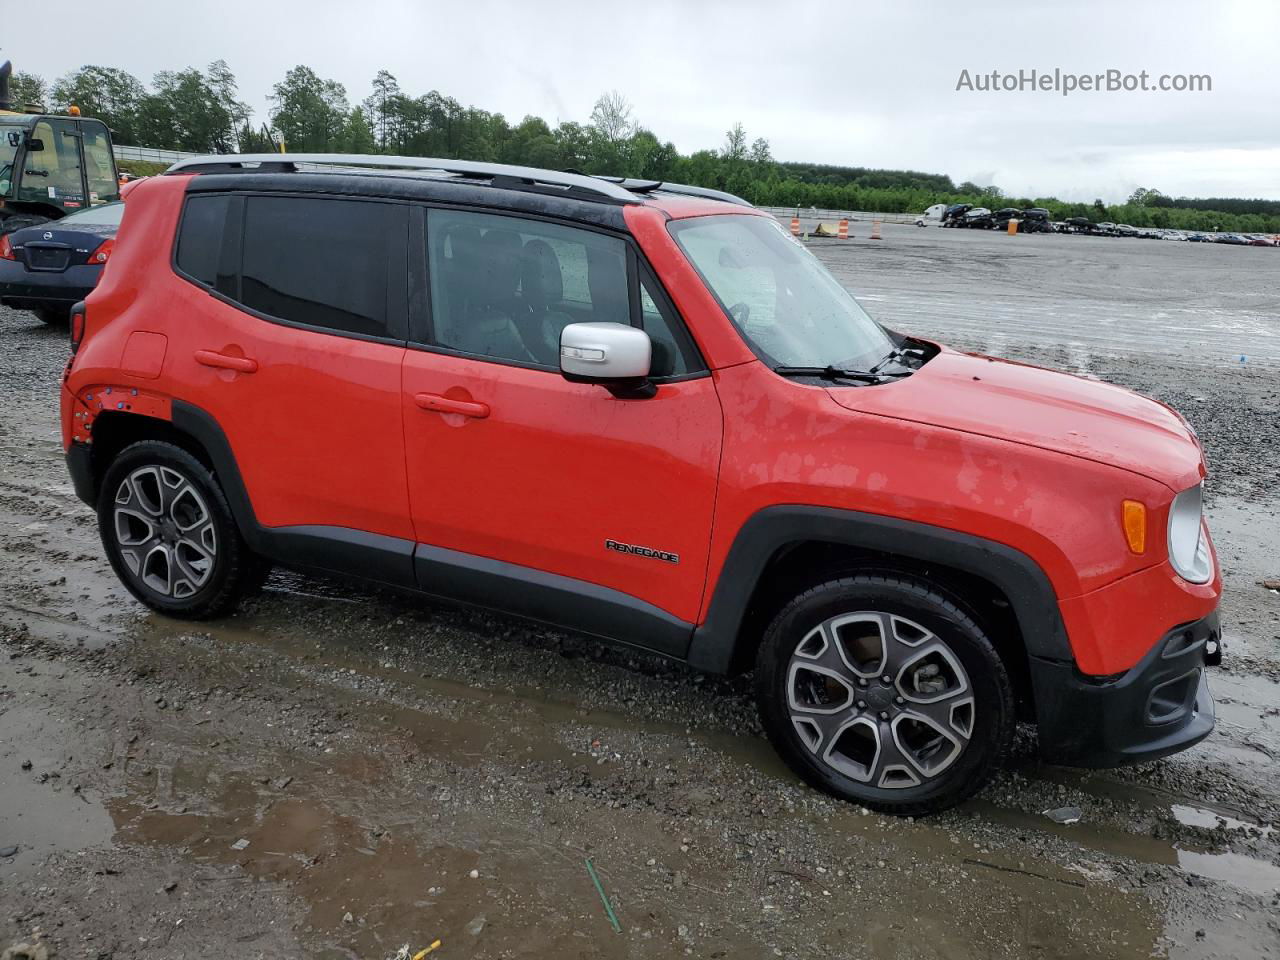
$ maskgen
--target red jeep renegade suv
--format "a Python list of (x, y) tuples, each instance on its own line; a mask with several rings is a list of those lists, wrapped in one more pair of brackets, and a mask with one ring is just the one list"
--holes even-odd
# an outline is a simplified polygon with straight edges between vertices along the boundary
[(171, 616), (201, 618), (225, 613), (277, 563), (392, 584), (639, 646), (714, 672), (754, 670), (764, 727), (781, 755), (811, 785), (877, 809), (910, 815), (941, 809), (975, 792), (1002, 758), (1019, 717), (1036, 723), (1043, 756), (1055, 762), (1099, 767), (1165, 756), (1204, 739), (1215, 722), (1203, 668), (1219, 656), (1217, 613), (1221, 581), (1201, 509), (1202, 453), (1193, 431), (1174, 411), (1111, 385), (953, 350), (884, 329), (773, 219), (732, 196), (685, 186), (444, 160), (351, 157), (265, 155), (190, 159), (134, 189), (104, 278), (72, 318), (73, 350), (61, 395), (66, 456), (78, 495), (96, 508), (106, 554), (125, 585), (142, 603)]

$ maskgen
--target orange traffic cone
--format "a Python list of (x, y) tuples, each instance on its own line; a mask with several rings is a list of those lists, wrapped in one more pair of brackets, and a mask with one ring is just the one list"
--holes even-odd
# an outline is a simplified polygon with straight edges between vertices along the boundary
[(838, 239), (849, 239), (849, 221), (846, 219), (840, 219), (838, 227)]
[(798, 216), (793, 216), (791, 222), (790, 231), (793, 236), (800, 236), (800, 222)]
[(873, 221), (872, 233), (868, 239), (877, 240), (883, 239), (880, 234), (881, 224), (881, 220), (877, 219)]

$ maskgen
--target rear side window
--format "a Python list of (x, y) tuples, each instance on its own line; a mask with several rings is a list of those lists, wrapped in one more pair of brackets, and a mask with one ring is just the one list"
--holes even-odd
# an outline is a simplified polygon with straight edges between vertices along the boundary
[(193, 196), (187, 201), (180, 227), (176, 260), (177, 268), (196, 281), (230, 295), (234, 294), (234, 268), (230, 265), (220, 276), (219, 267), (223, 260), (224, 232), (232, 199), (225, 195)]
[(389, 269), (398, 229), (402, 244), (405, 225), (403, 210), (399, 205), (355, 200), (297, 197), (247, 197), (245, 203), (242, 264), (239, 300), (249, 308), (285, 321), (372, 337), (388, 337), (387, 304)]

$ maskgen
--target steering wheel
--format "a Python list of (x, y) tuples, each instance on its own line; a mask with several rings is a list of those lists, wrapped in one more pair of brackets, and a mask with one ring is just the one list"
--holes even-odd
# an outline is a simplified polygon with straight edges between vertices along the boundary
[(748, 324), (750, 317), (750, 306), (744, 302), (737, 302), (729, 308), (729, 314), (739, 325), (744, 327)]

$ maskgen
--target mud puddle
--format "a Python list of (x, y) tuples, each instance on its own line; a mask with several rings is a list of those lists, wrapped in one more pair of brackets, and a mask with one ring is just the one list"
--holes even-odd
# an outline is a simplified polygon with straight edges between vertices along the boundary
[[(280, 776), (268, 780), (193, 760), (178, 762), (165, 778), (139, 778), (125, 799), (108, 803), (120, 843), (165, 847), (196, 866), (235, 866), (263, 882), (284, 885), (307, 905), (304, 932), (326, 956), (386, 957), (402, 943), (421, 946), (439, 937), (462, 955), (618, 957), (692, 951), (710, 956), (769, 956), (796, 950), (795, 926), (802, 922), (818, 956), (844, 956), (844, 944), (860, 944), (868, 957), (906, 957), (924, 930), (935, 943), (951, 937), (958, 957), (989, 956), (993, 935), (1042, 957), (1078, 957), (1079, 917), (1090, 916), (1088, 935), (1139, 957), (1151, 951), (1160, 921), (1146, 898), (1085, 882), (1052, 864), (1031, 864), (985, 844), (963, 843), (941, 827), (861, 814), (836, 803), (810, 813), (803, 790), (792, 790), (784, 810), (769, 809), (759, 833), (729, 826), (719, 803), (673, 824), (659, 807), (622, 802), (637, 792), (624, 767), (641, 753), (686, 793), (702, 777), (721, 774), (665, 735), (636, 730), (586, 765), (566, 751), (529, 769), (508, 750), (508, 760), (478, 783), (443, 775), (469, 751), (425, 743), (420, 756), (387, 747), (387, 724), (417, 741), (417, 725), (375, 703), (355, 708), (340, 695), (334, 701), (357, 733), (385, 747), (373, 755), (345, 748), (301, 765), (283, 753), (252, 756)], [(514, 770), (569, 787), (549, 800), (502, 796)], [(610, 932), (585, 872), (585, 857), (593, 857), (625, 927), (621, 936)], [(880, 908), (883, 920), (866, 923), (860, 915), (868, 903), (918, 902), (924, 896), (942, 896), (942, 904), (908, 917)], [(488, 720), (476, 740), (496, 739)], [(997, 919), (994, 902), (1016, 906)], [(747, 789), (762, 794), (770, 784), (751, 781)]]
[[(1184, 873), (1229, 884), (1243, 890), (1269, 896), (1280, 891), (1280, 867), (1259, 856), (1230, 852), (1217, 852), (1188, 845), (1186, 841), (1173, 841), (1150, 835), (1114, 829), (1101, 824), (1081, 823), (1066, 825), (1056, 824), (1044, 815), (1035, 815), (978, 801), (970, 804), (970, 809), (1013, 829), (1049, 834), (1113, 857), (1122, 857), (1139, 863), (1177, 867)], [(1258, 836), (1270, 836), (1271, 828), (1219, 816), (1201, 808), (1174, 805), (1172, 814), (1183, 825), (1213, 830), (1225, 828), (1256, 832)]]
[(0, 683), (0, 850), (18, 847), (15, 853), (0, 860), (0, 885), (17, 882), (34, 872), (50, 853), (88, 850), (110, 841), (114, 829), (102, 806), (100, 792), (84, 785), (83, 777), (62, 774), (77, 758), (79, 745), (69, 736), (71, 723), (58, 707), (61, 702), (85, 702), (90, 686), (79, 676), (68, 677), (59, 664), (20, 665), (0, 659), (0, 668), (21, 672), (20, 683)]

